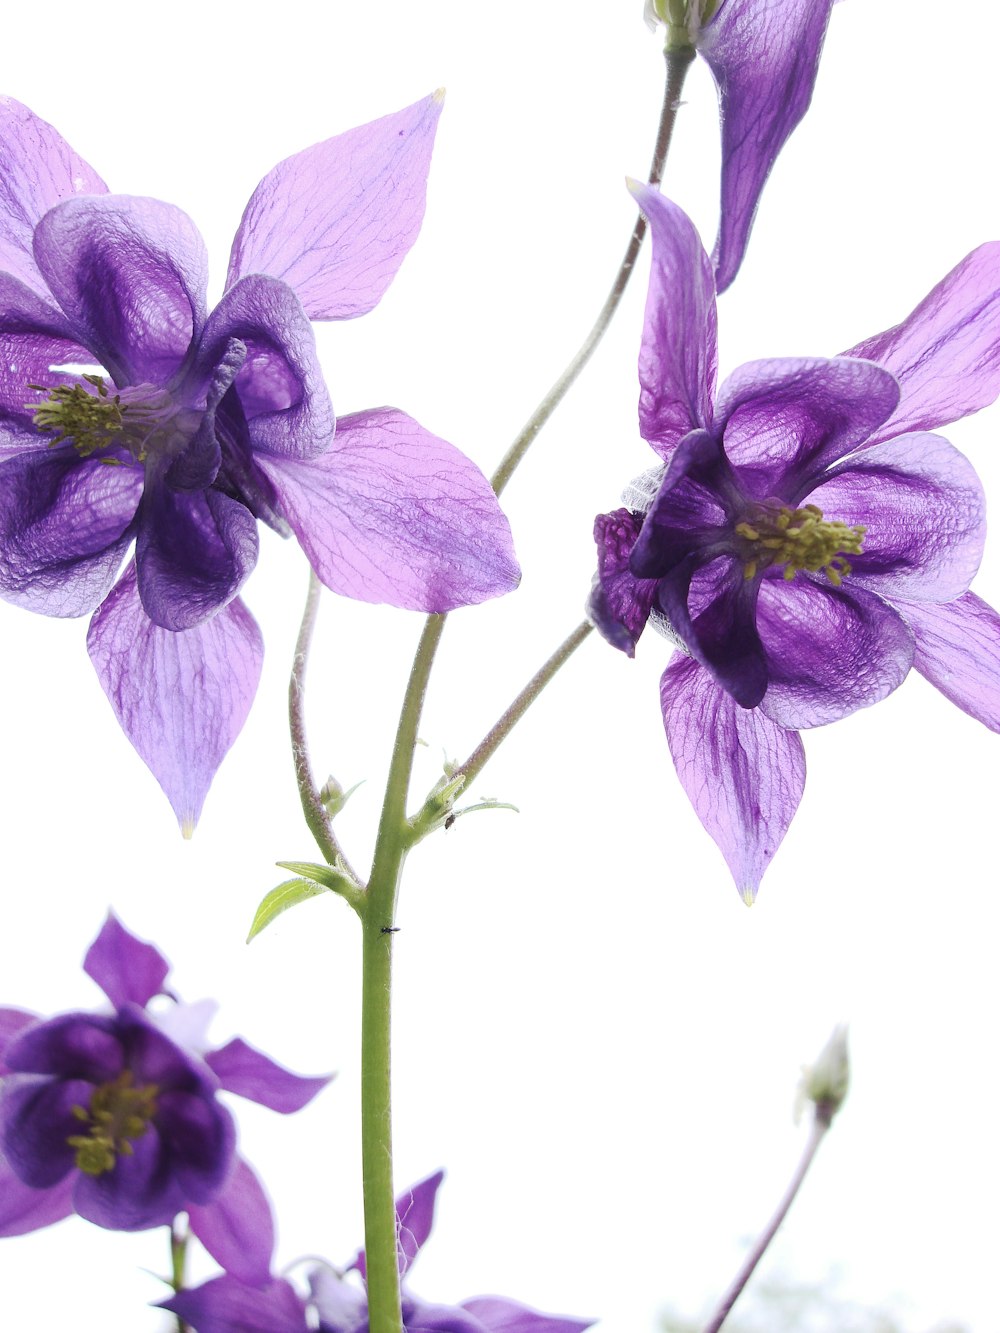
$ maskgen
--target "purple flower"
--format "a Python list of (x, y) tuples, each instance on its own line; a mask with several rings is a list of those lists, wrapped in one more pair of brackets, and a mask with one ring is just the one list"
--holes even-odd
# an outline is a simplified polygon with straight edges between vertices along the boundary
[[(329, 1267), (314, 1268), (309, 1277), (311, 1293), (308, 1302), (284, 1279), (274, 1279), (265, 1287), (257, 1290), (227, 1275), (182, 1292), (161, 1304), (192, 1326), (196, 1333), (307, 1333), (309, 1308), (317, 1316), (320, 1333), (368, 1333), (368, 1308), (363, 1286), (348, 1279), (352, 1270), (365, 1274), (363, 1250), (343, 1274)], [(435, 1306), (414, 1296), (404, 1288), (401, 1295), (404, 1333), (581, 1333), (595, 1321), (542, 1314), (507, 1298), (478, 1296), (457, 1306)], [(417, 1184), (397, 1199), (399, 1271), (403, 1277), (419, 1252), (432, 1227), (436, 1192), (444, 1176), (440, 1171)]]
[[(19, 103), (0, 98), (0, 595), (31, 610), (62, 617), (95, 613), (87, 640), (91, 657), (122, 726), (163, 787), (185, 829), (193, 828), (212, 777), (245, 720), (260, 676), (261, 633), (236, 596), (257, 560), (257, 519), (285, 534), (294, 531), (320, 579), (337, 593), (437, 613), (511, 590), (519, 578), (507, 523), (484, 476), (465, 456), (392, 407), (360, 412), (336, 422), (317, 359), (311, 320), (353, 318), (376, 306), (418, 233), (423, 214), (426, 178), (441, 99), (437, 96), (315, 146), (278, 165), (254, 191), (235, 237), (224, 296), (210, 313), (206, 305), (207, 258), (201, 237), (184, 212), (157, 200), (114, 195), (55, 131)], [(135, 558), (120, 571), (132, 543)]]
[(804, 787), (805, 765), (797, 728), (821, 725), (881, 699), (898, 686), (913, 665), (965, 710), (1000, 731), (1000, 617), (967, 590), (980, 561), (985, 529), (982, 489), (970, 463), (930, 429), (989, 404), (1000, 390), (1000, 244), (983, 245), (947, 276), (904, 323), (834, 359), (765, 360), (740, 367), (716, 392), (716, 312), (711, 267), (688, 217), (653, 189), (636, 188), (651, 224), (654, 254), (640, 362), (640, 429), (663, 463), (630, 487), (625, 508), (596, 519), (600, 569), (589, 606), (595, 623), (612, 643), (630, 654), (650, 615), (680, 649), (662, 677), (661, 702), (669, 745), (683, 785), (749, 901), (790, 822)]
[(647, 21), (667, 24), (667, 46), (693, 46), (709, 65), (719, 92), (722, 147), (720, 227), (713, 255), (719, 292), (731, 285), (742, 263), (761, 192), (778, 154), (808, 108), (816, 79), (817, 67), (833, 0), (657, 0), (646, 0)]
[(233, 1092), (286, 1114), (301, 1108), (330, 1080), (293, 1075), (238, 1038), (214, 1052), (194, 1043), (214, 1006), (177, 1004), (163, 1013), (146, 1009), (157, 994), (174, 998), (164, 985), (170, 966), (155, 947), (130, 935), (111, 914), (84, 959), (84, 969), (111, 1001), (112, 1012), (71, 1012), (46, 1021), (19, 1010), (0, 1009), (0, 1237), (27, 1233), (75, 1212), (100, 1226), (117, 1230), (136, 1230), (170, 1224), (179, 1212), (187, 1211), (192, 1231), (225, 1269), (250, 1283), (268, 1279), (274, 1236), (270, 1205), (252, 1169), (236, 1154), (234, 1120), (217, 1093)]

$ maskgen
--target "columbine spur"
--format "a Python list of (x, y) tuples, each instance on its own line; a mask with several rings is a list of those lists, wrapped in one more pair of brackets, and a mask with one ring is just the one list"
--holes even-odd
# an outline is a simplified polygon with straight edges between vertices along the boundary
[[(355, 318), (376, 306), (418, 233), (440, 98), (437, 94), (393, 115), (325, 141), (279, 164), (255, 189), (235, 237), (223, 297), (210, 313), (206, 306), (207, 259), (201, 236), (184, 212), (158, 200), (113, 194), (53, 128), (12, 99), (0, 99), (0, 597), (57, 617), (95, 613), (87, 640), (91, 658), (123, 729), (164, 788), (185, 830), (193, 828), (214, 772), (245, 721), (259, 677), (263, 649), (259, 629), (236, 595), (257, 561), (257, 519), (285, 533), (294, 531), (322, 582), (345, 596), (426, 611), (445, 611), (510, 590), (519, 578), (507, 523), (484, 476), (465, 456), (394, 408), (360, 412), (336, 422), (317, 359), (311, 320)], [(120, 572), (134, 541), (134, 559)]]
[[(348, 1280), (352, 1270), (365, 1275), (364, 1252), (359, 1253), (344, 1274), (327, 1266), (314, 1268), (310, 1274), (311, 1295), (307, 1302), (287, 1280), (275, 1278), (265, 1288), (253, 1289), (229, 1275), (213, 1279), (197, 1288), (181, 1292), (161, 1304), (192, 1326), (196, 1333), (307, 1333), (311, 1327), (322, 1333), (364, 1333), (368, 1328), (368, 1302), (361, 1284)], [(506, 1298), (490, 1296), (470, 1299), (457, 1306), (432, 1305), (415, 1296), (404, 1287), (402, 1291), (403, 1333), (582, 1333), (595, 1321), (543, 1314)], [(440, 1171), (406, 1190), (397, 1200), (399, 1276), (404, 1277), (431, 1231), (437, 1190), (444, 1176)], [(318, 1323), (308, 1322), (310, 1307)]]
[(110, 1011), (68, 1013), (46, 1020), (21, 1010), (0, 1008), (0, 1236), (21, 1235), (76, 1213), (104, 1228), (133, 1231), (168, 1224), (185, 1210), (193, 1232), (225, 1270), (250, 1283), (267, 1280), (275, 1240), (270, 1205), (253, 1171), (236, 1152), (234, 1118), (217, 1093), (232, 1092), (285, 1114), (301, 1109), (330, 1081), (327, 1077), (303, 1078), (284, 1069), (237, 1037), (213, 1051), (200, 1038), (214, 1004), (180, 1005), (153, 1011), (147, 1008), (155, 996), (174, 998), (165, 987), (169, 964), (154, 946), (135, 938), (111, 914), (85, 956), (84, 969), (111, 1001)]
[(640, 431), (663, 462), (626, 492), (626, 507), (596, 519), (599, 567), (590, 603), (592, 619), (608, 640), (630, 654), (651, 613), (679, 648), (662, 677), (661, 702), (668, 741), (682, 783), (698, 814), (726, 857), (742, 895), (750, 901), (794, 814), (804, 785), (805, 765), (798, 729), (828, 723), (887, 696), (914, 666), (964, 710), (1000, 731), (1000, 617), (967, 590), (981, 558), (985, 529), (983, 490), (968, 460), (931, 429), (984, 407), (1000, 392), (1000, 242), (979, 247), (945, 278), (902, 324), (835, 357), (757, 361), (737, 369), (716, 392), (716, 295), (711, 266), (687, 215), (653, 189), (634, 187), (653, 237), (653, 262), (640, 357)]

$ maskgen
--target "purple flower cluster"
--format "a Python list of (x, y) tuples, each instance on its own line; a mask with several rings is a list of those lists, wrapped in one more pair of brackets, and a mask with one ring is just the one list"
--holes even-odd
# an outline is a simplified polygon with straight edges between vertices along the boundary
[(519, 580), (508, 525), (484, 476), (465, 456), (392, 407), (361, 412), (336, 422), (317, 358), (311, 319), (350, 319), (375, 307), (415, 239), (423, 217), (426, 177), (442, 98), (435, 94), (405, 110), (316, 145), (278, 165), (255, 189), (235, 237), (223, 297), (211, 312), (206, 305), (207, 258), (200, 234), (183, 211), (157, 200), (109, 194), (102, 180), (49, 125), (12, 99), (0, 99), (0, 596), (32, 610), (63, 617), (92, 613), (89, 653), (120, 723), (162, 785), (186, 831), (193, 828), (214, 772), (245, 721), (261, 669), (260, 631), (237, 595), (258, 558), (257, 520), (298, 538), (321, 581), (343, 596), (439, 613), (511, 590)]
[[(354, 1271), (365, 1277), (365, 1255), (361, 1250), (345, 1272), (319, 1266), (310, 1272), (310, 1297), (306, 1301), (287, 1280), (274, 1278), (264, 1287), (252, 1287), (230, 1275), (215, 1278), (197, 1288), (183, 1291), (161, 1305), (176, 1314), (198, 1333), (306, 1333), (317, 1326), (321, 1333), (365, 1333), (368, 1327), (368, 1304), (362, 1284), (349, 1280)], [(487, 1296), (470, 1299), (457, 1306), (434, 1305), (415, 1296), (403, 1286), (402, 1295), (403, 1333), (581, 1333), (595, 1321), (543, 1314), (504, 1297)], [(440, 1171), (413, 1186), (397, 1199), (399, 1273), (403, 1278), (431, 1231), (437, 1190), (444, 1176)], [(309, 1323), (310, 1310), (319, 1323)]]
[(75, 1213), (105, 1228), (131, 1231), (171, 1224), (180, 1211), (188, 1213), (191, 1230), (225, 1269), (246, 1282), (267, 1281), (275, 1233), (269, 1203), (253, 1171), (236, 1152), (234, 1119), (217, 1094), (234, 1093), (286, 1114), (303, 1108), (329, 1081), (328, 1077), (304, 1078), (285, 1070), (237, 1037), (218, 1050), (205, 1049), (200, 1040), (206, 1007), (175, 1004), (162, 1013), (147, 1008), (155, 996), (171, 996), (164, 986), (170, 966), (155, 947), (134, 937), (111, 914), (84, 959), (84, 969), (111, 1001), (111, 1012), (73, 1012), (46, 1020), (16, 1009), (0, 1009), (0, 1236), (22, 1235)]
[(735, 371), (716, 392), (716, 306), (712, 267), (686, 214), (653, 189), (635, 187), (653, 235), (653, 263), (640, 358), (640, 429), (662, 463), (630, 486), (624, 508), (596, 519), (599, 566), (589, 610), (606, 639), (630, 654), (649, 618), (680, 648), (662, 676), (661, 699), (667, 737), (680, 778), (700, 818), (727, 858), (741, 894), (750, 901), (796, 810), (806, 775), (798, 729), (828, 723), (887, 696), (914, 666), (964, 710), (1000, 731), (1000, 617), (967, 590), (981, 558), (985, 533), (985, 500), (973, 467), (933, 429), (985, 406), (1000, 393), (1000, 243), (985, 245), (968, 256), (902, 324), (836, 357), (751, 362)]

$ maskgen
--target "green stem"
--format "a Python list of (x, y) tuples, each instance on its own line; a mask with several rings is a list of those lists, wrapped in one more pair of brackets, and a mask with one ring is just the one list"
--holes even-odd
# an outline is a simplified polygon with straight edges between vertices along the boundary
[[(171, 1277), (170, 1284), (175, 1294), (184, 1289), (185, 1283), (185, 1271), (188, 1234), (179, 1230), (173, 1225), (170, 1230), (171, 1266)], [(179, 1314), (176, 1318), (177, 1324), (177, 1333), (190, 1333), (189, 1327)]]

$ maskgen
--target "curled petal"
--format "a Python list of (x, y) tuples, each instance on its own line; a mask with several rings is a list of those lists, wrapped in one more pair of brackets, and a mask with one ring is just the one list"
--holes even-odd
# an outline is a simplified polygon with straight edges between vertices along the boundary
[(645, 626), (655, 595), (657, 583), (656, 579), (641, 579), (632, 574), (629, 565), (630, 554), (642, 525), (642, 516), (627, 509), (619, 509), (610, 514), (600, 515), (595, 520), (594, 534), (598, 550), (598, 567), (587, 608), (589, 617), (606, 640), (630, 656), (634, 656), (635, 645)]
[(74, 1168), (75, 1150), (67, 1141), (80, 1132), (80, 1122), (74, 1113), (77, 1107), (87, 1107), (93, 1088), (89, 1082), (78, 1079), (58, 1080), (38, 1075), (14, 1074), (5, 1078), (0, 1094), (0, 1124), (3, 1133), (0, 1149), (13, 1171), (23, 1183), (35, 1189), (47, 1189), (59, 1184)]
[(112, 1169), (95, 1176), (78, 1171), (74, 1193), (74, 1209), (83, 1217), (96, 1225), (112, 1230), (133, 1231), (169, 1224), (185, 1206), (184, 1194), (173, 1177), (170, 1154), (165, 1150), (155, 1125), (151, 1124), (143, 1135), (131, 1141), (131, 1154), (119, 1153)]
[[(10, 274), (0, 272), (0, 457), (14, 450), (44, 448), (52, 437), (41, 434), (35, 425), (29, 404), (44, 399), (47, 389), (60, 383), (77, 382), (75, 378), (51, 369), (64, 364), (88, 365), (93, 359), (90, 353), (73, 340), (73, 332), (62, 313), (50, 303), (42, 300), (28, 287)], [(40, 391), (29, 387), (38, 383), (47, 387)]]
[(801, 799), (805, 778), (805, 756), (799, 735), (774, 723), (758, 709), (743, 709), (693, 660), (677, 653), (668, 666), (661, 680), (661, 703), (667, 738), (680, 781), (705, 829), (716, 842), (727, 861), (740, 894), (747, 903), (753, 903), (760, 882), (788, 828)]
[(74, 1183), (72, 1174), (67, 1174), (59, 1184), (46, 1189), (36, 1189), (23, 1184), (0, 1153), (0, 1238), (26, 1234), (54, 1223), (72, 1214), (73, 1210), (72, 1196)]
[(6, 1048), (5, 1060), (10, 1069), (21, 1072), (82, 1080), (96, 1084), (112, 1080), (123, 1070), (124, 1056), (112, 1019), (105, 1015), (71, 1012), (27, 1026)]
[(168, 1300), (160, 1303), (159, 1308), (169, 1310), (201, 1333), (308, 1333), (305, 1304), (285, 1279), (273, 1279), (261, 1286), (251, 1286), (227, 1275), (210, 1280), (196, 1288), (183, 1290)]
[(264, 646), (257, 625), (239, 600), (231, 603), (211, 619), (179, 634), (159, 628), (146, 615), (139, 600), (132, 566), (94, 616), (88, 636), (88, 650), (103, 687), (125, 733), (164, 790), (187, 836), (194, 829), (214, 773), (243, 726), (258, 685)]
[(697, 47), (711, 69), (719, 90), (722, 129), (721, 226), (713, 255), (720, 293), (730, 285), (740, 267), (763, 185), (782, 147), (807, 110), (815, 82), (818, 62), (833, 0), (782, 0), (779, 5), (756, 0), (723, 0), (716, 17), (703, 30)]
[(260, 183), (248, 203), (233, 245), (226, 288), (250, 273), (268, 274), (286, 282), (297, 294), (311, 319), (348, 319), (371, 310), (381, 298), (417, 236), (424, 215), (426, 180), (443, 94), (437, 92), (410, 107), (320, 143), (280, 163)]
[(661, 457), (667, 457), (674, 445), (694, 429), (712, 426), (712, 400), (717, 372), (717, 320), (714, 283), (711, 266), (692, 222), (679, 207), (650, 186), (632, 185), (633, 192), (649, 223), (652, 242), (652, 263), (639, 361), (640, 395), (639, 418), (641, 433)]
[(973, 593), (968, 593), (945, 605), (900, 601), (896, 606), (914, 634), (916, 645), (914, 667), (957, 706), (992, 730), (1000, 732), (1000, 614)]
[(892, 373), (903, 390), (897, 409), (875, 434), (872, 443), (908, 432), (931, 429), (959, 419), (991, 403), (1000, 392), (1000, 242), (991, 242), (978, 247), (947, 275), (902, 323), (857, 345), (844, 355), (874, 361)]
[(485, 477), (474, 464), (451, 445), (424, 430), (417, 422), (395, 409), (382, 408), (341, 418), (332, 446), (316, 459), (279, 461), (262, 455), (257, 460), (276, 488), (289, 521), (319, 578), (333, 591), (360, 600), (431, 612), (443, 612), (508, 592), (517, 585), (519, 575), (508, 524)]
[(235, 1038), (223, 1047), (205, 1055), (205, 1061), (217, 1076), (223, 1089), (246, 1098), (280, 1113), (289, 1114), (302, 1109), (330, 1082), (332, 1076), (318, 1077), (303, 1077), (286, 1070), (240, 1038)]
[(45, 213), (60, 201), (76, 195), (106, 193), (107, 187), (94, 170), (77, 154), (54, 128), (12, 97), (0, 97), (0, 271), (11, 274), (39, 293), (47, 295), (45, 283), (35, 263), (32, 251), (32, 239), (35, 227)]
[(507, 1298), (492, 1296), (484, 1296), (464, 1301), (461, 1308), (473, 1315), (488, 1333), (582, 1333), (597, 1321), (561, 1316), (544, 1314)]
[(85, 955), (83, 969), (101, 988), (116, 1009), (129, 1001), (144, 1007), (153, 996), (161, 993), (169, 968), (168, 962), (155, 946), (134, 936), (122, 926), (113, 913), (109, 912), (107, 919)]
[(4, 1059), (7, 1048), (22, 1031), (40, 1021), (38, 1017), (30, 1012), (9, 1008), (0, 1008), (0, 1077), (10, 1071), (4, 1063)]
[(191, 1229), (212, 1256), (233, 1278), (259, 1286), (268, 1282), (274, 1245), (274, 1223), (270, 1205), (262, 1186), (250, 1166), (237, 1155), (221, 1190), (210, 1203), (191, 1205), (188, 1210)]
[(184, 1091), (165, 1091), (157, 1095), (156, 1126), (171, 1158), (173, 1176), (188, 1203), (207, 1204), (216, 1198), (231, 1168), (235, 1143), (235, 1128), (231, 1114), (216, 1098)]
[(34, 256), (49, 286), (78, 335), (119, 383), (167, 383), (180, 371), (204, 320), (207, 277), (207, 257), (202, 237), (183, 211), (155, 199), (107, 195), (71, 199), (50, 210), (37, 226), (34, 239)]

